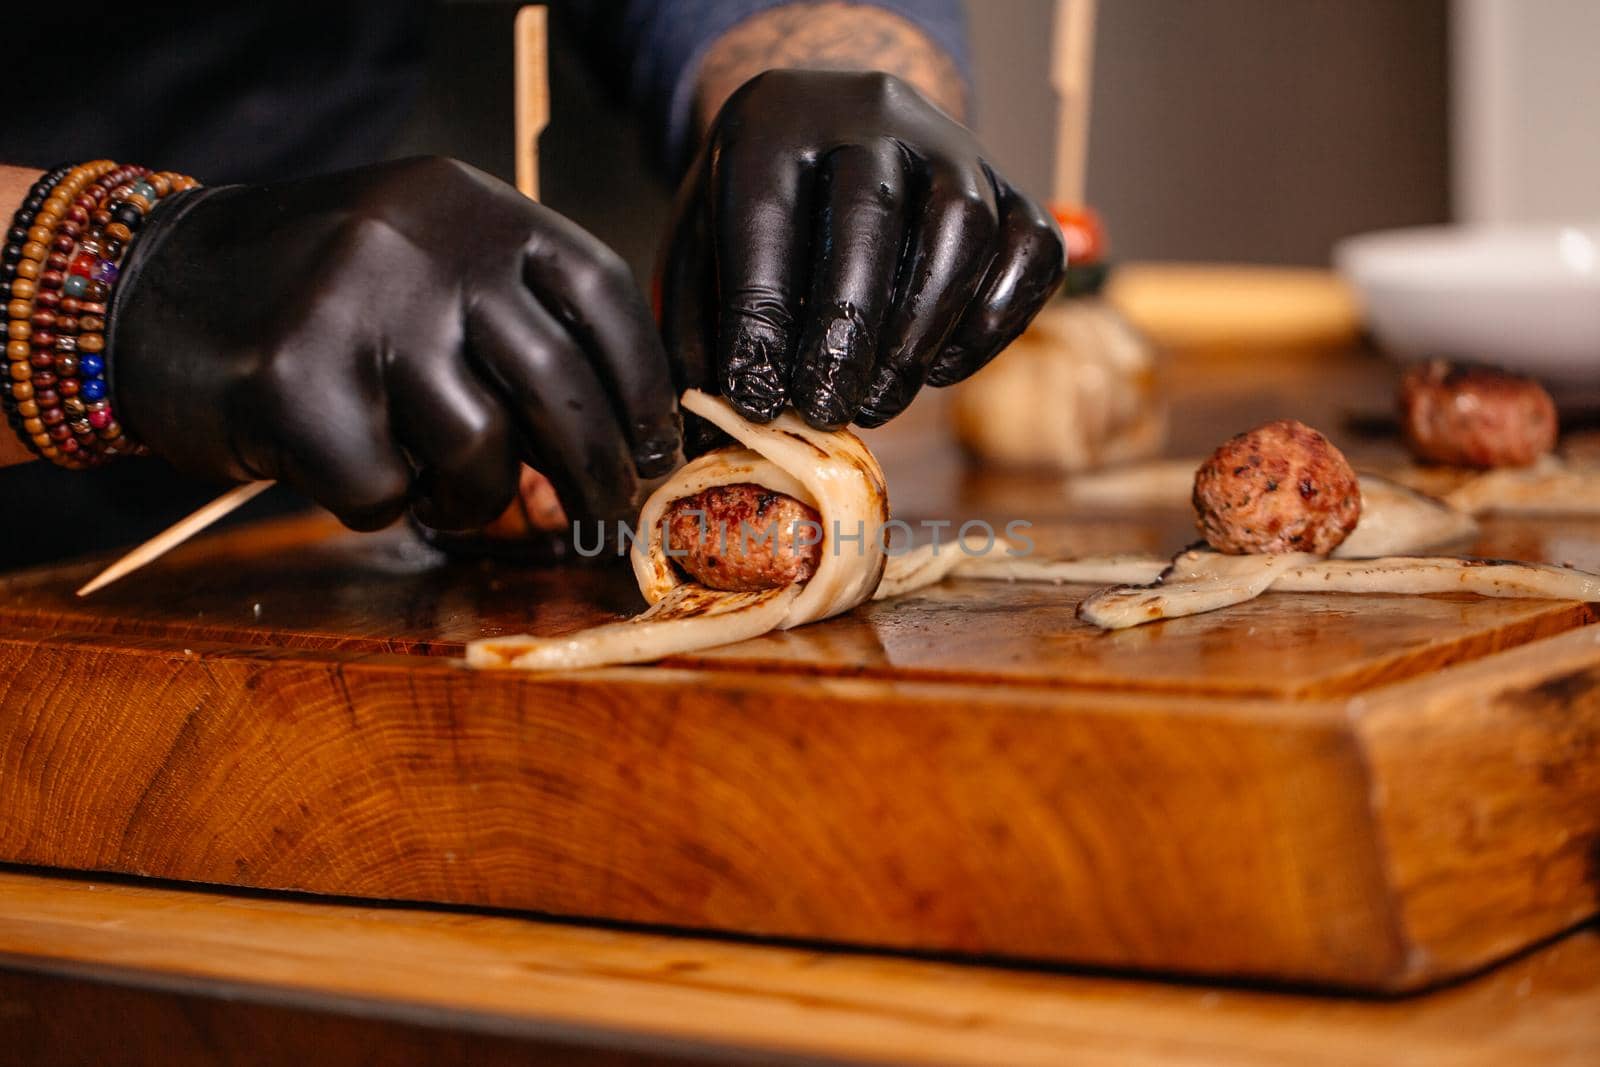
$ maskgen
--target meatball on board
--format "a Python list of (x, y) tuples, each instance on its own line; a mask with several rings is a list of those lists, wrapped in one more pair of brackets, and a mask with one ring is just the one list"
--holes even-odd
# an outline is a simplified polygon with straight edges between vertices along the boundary
[[(559, 639), (520, 635), (470, 643), (466, 658), (471, 666), (547, 670), (656, 660), (671, 654), (718, 646), (840, 614), (870, 598), (882, 580), (888, 558), (878, 534), (888, 522), (887, 490), (879, 463), (858, 437), (848, 431), (820, 432), (790, 412), (763, 426), (743, 419), (724, 400), (691, 390), (683, 396), (683, 406), (733, 437), (738, 444), (713, 450), (684, 466), (649, 497), (630, 536), (636, 541), (630, 554), (639, 588), (651, 606), (644, 614)], [(861, 533), (845, 542), (838, 530)]]
[(1356, 527), (1361, 511), (1361, 492), (1356, 475), (1344, 455), (1319, 432), (1295, 420), (1282, 419), (1241, 434), (1221, 446), (1200, 468), (1194, 479), (1193, 500), (1203, 538), (1218, 551), (1235, 555), (1299, 552), (1326, 555), (1339, 546)]
[(1402, 377), (1399, 392), (1399, 417), (1403, 436), (1410, 450), (1421, 460), (1439, 464), (1476, 468), (1527, 467), (1554, 449), (1557, 438), (1557, 412), (1551, 395), (1532, 379), (1485, 367), (1453, 366), (1440, 360), (1411, 367)]
[(1397, 398), (1397, 415), (1402, 437), (1416, 464), (1394, 470), (1392, 476), (1469, 514), (1600, 515), (1600, 458), (1580, 447), (1558, 450), (1559, 422), (1555, 401), (1544, 387), (1532, 379), (1490, 367), (1434, 360), (1410, 367), (1401, 378)]
[[(1295, 420), (1278, 419), (1229, 439), (1201, 464), (1193, 477), (1191, 498), (1204, 544), (1181, 553), (1155, 579), (1102, 590), (1079, 604), (1079, 618), (1110, 630), (1226, 608), (1255, 598), (1270, 590), (1389, 594), (1460, 592), (1488, 596), (1593, 600), (1600, 597), (1600, 576), (1577, 569), (1509, 561), (1414, 556), (1416, 550), (1463, 537), (1475, 529), (1470, 519), (1446, 506), (1376, 478), (1360, 479), (1344, 456), (1323, 434)], [(1146, 482), (1167, 489), (1168, 478), (1149, 478)]]

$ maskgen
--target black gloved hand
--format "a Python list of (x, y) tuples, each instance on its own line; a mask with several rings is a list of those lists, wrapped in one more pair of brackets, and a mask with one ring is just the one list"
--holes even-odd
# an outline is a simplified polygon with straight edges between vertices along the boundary
[(1021, 332), (1058, 284), (1064, 268), (1062, 240), (1053, 220), (1033, 201), (1011, 189), (987, 164), (973, 135), (902, 81), (887, 74), (782, 70), (765, 72), (746, 83), (724, 105), (682, 189), (662, 280), (665, 339), (685, 384), (710, 384), (747, 417), (767, 422), (789, 402), (814, 426), (879, 425), (902, 411), (925, 382), (947, 386), (975, 372)]
[(121, 420), (151, 450), (192, 474), (233, 479), (275, 478), (324, 505), (357, 530), (384, 526), (413, 504), (420, 520), (441, 529), (471, 528), (496, 518), (515, 497), (519, 459), (551, 477), (570, 516), (592, 519), (633, 518), (642, 479), (666, 473), (679, 460), (680, 432), (669, 368), (650, 316), (622, 260), (586, 232), (495, 179), (449, 159), (414, 159), (285, 184), (200, 189), (155, 212), (132, 246), (111, 314), (112, 383)]

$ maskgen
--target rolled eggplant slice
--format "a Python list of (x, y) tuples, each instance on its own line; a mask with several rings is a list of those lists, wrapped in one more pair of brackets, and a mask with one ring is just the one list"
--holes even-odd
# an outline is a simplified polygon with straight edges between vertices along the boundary
[(1011, 546), (997, 538), (970, 535), (954, 543), (927, 543), (890, 557), (879, 585), (872, 598), (876, 600), (890, 599), (939, 583), (953, 572), (977, 560), (1007, 555)]
[[(691, 389), (682, 398), (683, 407), (727, 432), (737, 444), (709, 452), (683, 467), (651, 495), (642, 508), (630, 553), (637, 583), (650, 608), (637, 617), (550, 639), (526, 635), (481, 640), (468, 644), (467, 659), (470, 666), (554, 670), (642, 662), (723, 645), (840, 614), (866, 601), (880, 585), (888, 562), (881, 538), (888, 518), (887, 490), (881, 468), (864, 443), (849, 431), (820, 432), (787, 411), (766, 426), (747, 422), (722, 400)], [(675, 503), (722, 487), (755, 486), (792, 498), (817, 513), (821, 551), (814, 570), (804, 582), (755, 591), (717, 591), (694, 582), (673, 560), (680, 548), (663, 539), (663, 522)], [(711, 531), (734, 549), (771, 533), (765, 530)]]
[[(636, 578), (646, 600), (653, 604), (689, 580), (673, 563), (662, 537), (662, 521), (674, 501), (717, 487), (749, 482), (795, 498), (817, 512), (821, 521), (821, 555), (816, 569), (777, 628), (788, 628), (846, 612), (869, 598), (881, 580), (887, 560), (881, 538), (888, 519), (887, 489), (882, 470), (866, 445), (849, 431), (827, 432), (814, 429), (790, 411), (766, 425), (747, 422), (721, 399), (691, 389), (682, 396), (683, 408), (702, 417), (733, 437), (738, 445), (710, 452), (685, 466), (650, 496), (641, 511), (637, 532), (641, 543), (631, 552)], [(736, 542), (740, 531), (727, 532)]]
[(466, 645), (467, 665), (476, 668), (508, 668), (532, 671), (552, 671), (647, 662), (759, 636), (776, 628), (801, 594), (799, 585), (752, 592), (720, 592), (689, 584), (677, 586), (639, 616), (590, 628), (564, 637), (542, 638), (525, 635), (477, 640)]
[(1600, 514), (1600, 471), (1566, 462), (1559, 457), (1546, 455), (1529, 467), (1496, 469), (1479, 474), (1449, 492), (1444, 499), (1454, 507), (1466, 513), (1538, 516), (1569, 515), (1576, 516)]
[(1181, 552), (1154, 584), (1115, 587), (1097, 592), (1079, 605), (1079, 618), (1105, 629), (1122, 629), (1146, 623), (1204, 613), (1251, 600), (1269, 591), (1362, 594), (1407, 594), (1464, 593), (1488, 597), (1600, 601), (1600, 575), (1555, 565), (1449, 557), (1391, 557), (1371, 559), (1323, 559), (1302, 555), (1226, 556), (1200, 548)]
[(1370, 473), (1361, 473), (1360, 480), (1363, 502), (1362, 518), (1355, 529), (1333, 553), (1333, 557), (1351, 559), (1401, 555), (1465, 540), (1477, 534), (1478, 526), (1472, 516), (1395, 481)]
[(1272, 591), (1403, 594), (1466, 593), (1487, 597), (1550, 599), (1600, 602), (1600, 575), (1562, 566), (1514, 561), (1440, 557), (1409, 557), (1376, 559), (1331, 559), (1288, 570), (1271, 583)]
[(1080, 619), (1104, 629), (1121, 629), (1156, 621), (1204, 613), (1246, 602), (1262, 595), (1283, 572), (1314, 562), (1317, 557), (1301, 553), (1246, 555), (1226, 555), (1202, 548), (1182, 551), (1154, 584), (1114, 587), (1097, 592), (1080, 603), (1077, 613)]

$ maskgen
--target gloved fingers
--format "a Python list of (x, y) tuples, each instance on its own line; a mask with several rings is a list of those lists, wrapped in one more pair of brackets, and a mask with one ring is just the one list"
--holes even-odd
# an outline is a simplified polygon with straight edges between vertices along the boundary
[(882, 336), (879, 360), (856, 421), (863, 426), (879, 426), (905, 410), (922, 386), (930, 367), (976, 293), (994, 253), (995, 238), (1000, 229), (1000, 206), (996, 187), (984, 167), (936, 166), (918, 203), (913, 206), (912, 218), (920, 221), (913, 227), (893, 311)]
[(879, 348), (880, 333), (894, 289), (906, 225), (907, 176), (904, 150), (885, 138), (871, 143), (838, 147), (824, 157), (817, 174), (817, 198), (820, 205), (809, 299), (790, 386), (790, 399), (797, 412), (818, 429), (833, 430), (848, 425), (856, 415), (872, 375)]
[(251, 463), (265, 476), (272, 477), (330, 510), (347, 526), (360, 532), (380, 529), (400, 518), (408, 503), (413, 471), (394, 439), (375, 358), (357, 358), (342, 365), (340, 373), (327, 382), (306, 381), (295, 376), (306, 360), (280, 357), (269, 365), (267, 388), (258, 392), (259, 417), (275, 429), (271, 457)]
[(500, 400), (456, 358), (395, 360), (387, 376), (395, 436), (418, 467), (411, 491), (412, 509), (418, 519), (433, 528), (446, 531), (471, 530), (487, 525), (504, 512), (516, 496), (519, 464), (511, 422)]
[(539, 208), (540, 223), (525, 247), (524, 279), (539, 301), (590, 355), (592, 365), (616, 401), (640, 477), (651, 478), (667, 473), (681, 461), (681, 441), (676, 396), (665, 351), (651, 314), (626, 264), (616, 253), (572, 222), (547, 209)]
[(607, 521), (633, 518), (640, 482), (624, 424), (582, 348), (526, 289), (513, 288), (486, 293), (473, 304), (467, 322), (467, 346), (482, 373), (503, 395), (526, 448), (525, 462), (550, 478), (571, 517)]
[(718, 316), (716, 351), (719, 391), (742, 416), (761, 423), (773, 420), (786, 404), (796, 348), (808, 258), (808, 228), (801, 221), (811, 215), (811, 176), (797, 159), (752, 148), (726, 148), (713, 158), (710, 175), (712, 220), (716, 233)]
[(935, 386), (948, 386), (973, 374), (1019, 336), (1058, 287), (1065, 269), (1065, 252), (1059, 228), (1043, 208), (1029, 198), (1002, 187), (1003, 220), (999, 246), (977, 294), (929, 368), (927, 380)]
[[(682, 188), (659, 271), (661, 328), (677, 391), (694, 388), (717, 392), (720, 385), (712, 370), (712, 355), (717, 330), (716, 279), (713, 233), (707, 199), (698, 180), (690, 178)], [(719, 432), (702, 418), (682, 411), (685, 453), (693, 457), (717, 445)], [(695, 169), (702, 170), (706, 165), (704, 154)]]
[[(703, 179), (691, 176), (679, 190), (668, 238), (662, 252), (658, 273), (660, 305), (658, 312), (660, 327), (678, 392), (690, 388), (717, 390), (711, 370), (711, 351), (716, 333), (716, 275), (713, 232), (708, 199), (703, 192)], [(703, 174), (708, 166), (706, 153), (694, 164), (696, 174)]]

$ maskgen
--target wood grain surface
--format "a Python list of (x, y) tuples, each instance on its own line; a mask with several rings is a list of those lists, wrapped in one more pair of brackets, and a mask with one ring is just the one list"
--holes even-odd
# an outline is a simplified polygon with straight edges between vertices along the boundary
[[(70, 595), (95, 562), (8, 576), (0, 590), (0, 860), (275, 889), (474, 905), (895, 948), (1384, 989), (1415, 988), (1477, 968), (1600, 911), (1597, 647), (1590, 605), (1537, 601), (1271, 594), (1239, 609), (1102, 635), (1072, 617), (1084, 589), (963, 582), (858, 610), (841, 619), (654, 666), (541, 677), (464, 671), (450, 660), (468, 637), (530, 629), (554, 634), (639, 610), (632, 580), (616, 566), (534, 570), (448, 561), (400, 531), (358, 538), (312, 517), (226, 533), (193, 544), (85, 602)], [(1037, 477), (968, 474), (912, 424), (879, 442), (902, 517), (1033, 517), (1044, 549), (1176, 549), (1189, 535), (1185, 516), (1076, 514)], [(1376, 365), (1316, 366), (1268, 367), (1232, 393), (1198, 373), (1183, 394), (1217, 426), (1249, 425), (1240, 405), (1328, 425)], [(1489, 523), (1478, 548), (1496, 554), (1600, 564), (1600, 529), (1592, 522)]]
[[(1222, 612), (1170, 621), (1158, 627), (1107, 634), (1075, 619), (1077, 604), (1092, 588), (968, 581), (952, 581), (904, 598), (864, 606), (841, 619), (665, 661), (665, 666), (859, 677), (1291, 698), (1347, 693), (1565, 631), (1593, 619), (1589, 607), (1568, 602), (1450, 597), (1386, 597), (1378, 611), (1369, 599), (1331, 594), (1277, 594)], [(85, 634), (101, 633), (265, 647), (456, 656), (471, 637), (528, 631), (557, 635), (637, 612), (645, 606), (630, 573), (616, 566), (584, 565), (561, 569), (519, 569), (449, 561), (400, 528), (377, 535), (348, 534), (325, 517), (266, 524), (194, 545), (87, 600), (73, 596), (77, 575), (93, 565), (18, 575), (0, 582), (0, 626)], [(1098, 520), (1040, 520), (1032, 535), (1052, 551), (1106, 551), (1113, 538)], [(1147, 535), (1151, 551), (1170, 547)]]
[(440, 1019), (390, 1018), (387, 1012), (341, 1003), (282, 1003), (271, 989), (240, 991), (220, 983), (127, 984), (125, 975), (92, 978), (27, 970), (25, 962), (0, 963), (0, 1062), (35, 1067), (273, 1067), (301, 1063), (347, 1067), (515, 1067), (551, 1063), (569, 1067), (638, 1067), (729, 1062), (718, 1050), (708, 1049), (703, 1056), (611, 1045), (599, 1037), (586, 1042), (536, 1033), (509, 1035), (476, 1028), (444, 1025)]
[[(428, 1063), (599, 1062), (1035, 1064), (1132, 1067), (1405, 1065), (1409, 1067), (1590, 1066), (1600, 1051), (1600, 933), (1590, 927), (1476, 978), (1427, 995), (1397, 999), (1325, 996), (1201, 984), (1172, 984), (747, 944), (474, 914), (258, 898), (0, 872), (0, 969), (0, 1012), (0, 1050), (67, 1050), (71, 1056), (34, 1055), (29, 1063), (283, 1063), (304, 1049), (310, 1062)], [(50, 974), (80, 985), (61, 993), (40, 980)]]

